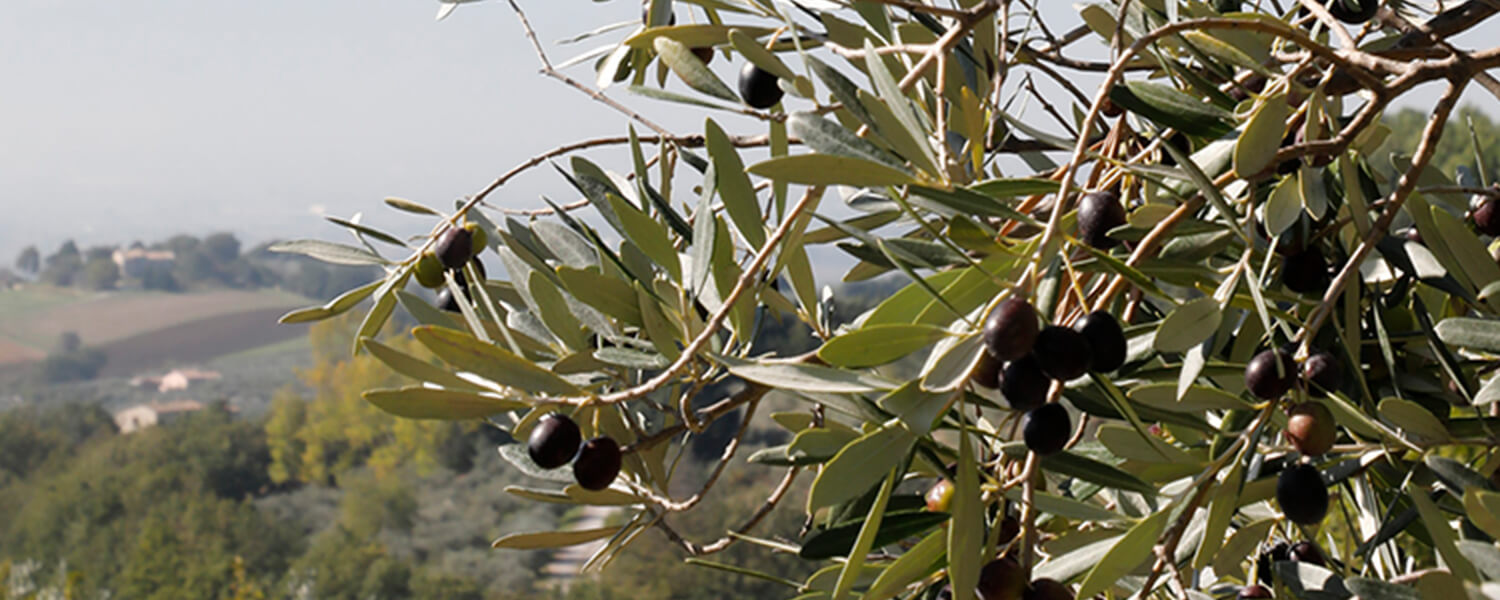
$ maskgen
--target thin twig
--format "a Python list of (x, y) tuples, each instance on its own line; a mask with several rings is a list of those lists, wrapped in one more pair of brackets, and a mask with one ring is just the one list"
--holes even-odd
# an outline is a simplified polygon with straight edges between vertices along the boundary
[(1370, 251), (1379, 240), (1384, 238), (1391, 223), (1410, 194), (1416, 187), (1418, 176), (1432, 158), (1444, 126), (1466, 83), (1466, 79), (1451, 82), (1436, 106), (1424, 130), (1411, 165), (1401, 176), (1386, 203), (1385, 210), (1377, 221), (1372, 225), (1371, 230), (1351, 254), (1324, 295), (1322, 301), (1309, 317), (1299, 332), (1297, 340), (1308, 344), (1330, 313), (1336, 300)]

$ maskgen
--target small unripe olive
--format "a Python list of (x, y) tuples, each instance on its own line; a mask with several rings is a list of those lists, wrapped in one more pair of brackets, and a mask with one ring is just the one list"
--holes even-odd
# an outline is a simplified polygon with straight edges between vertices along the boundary
[(1313, 401), (1300, 404), (1291, 410), (1285, 432), (1286, 438), (1300, 453), (1310, 456), (1319, 456), (1329, 451), (1335, 442), (1337, 435), (1337, 426), (1331, 411), (1321, 403)]
[(955, 488), (952, 482), (945, 478), (940, 480), (929, 489), (924, 496), (927, 510), (935, 512), (946, 512), (949, 508)]
[(1276, 488), (1276, 498), (1279, 506), (1288, 519), (1297, 524), (1310, 525), (1321, 522), (1328, 510), (1329, 497), (1321, 475), (1316, 467), (1306, 464), (1297, 464), (1289, 467), (1279, 475)]
[(444, 268), (440, 260), (435, 253), (429, 251), (423, 253), (418, 259), (413, 269), (413, 273), (419, 285), (430, 289), (440, 287), (444, 282), (443, 274)]
[(476, 223), (470, 222), (465, 224), (464, 229), (470, 232), (472, 254), (471, 258), (479, 256), (487, 246), (488, 242), (488, 237), (486, 231)]
[(1049, 403), (1036, 408), (1027, 413), (1023, 427), (1023, 439), (1028, 448), (1040, 455), (1054, 454), (1064, 449), (1072, 434), (1072, 429), (1070, 419), (1065, 409), (1058, 403)]
[(1250, 360), (1245, 369), (1245, 383), (1250, 392), (1257, 397), (1266, 400), (1277, 399), (1292, 388), (1297, 376), (1297, 366), (1292, 357), (1281, 349), (1271, 349), (1260, 352)]
[(987, 351), (994, 357), (1003, 360), (1015, 360), (1031, 352), (1040, 330), (1039, 318), (1034, 307), (1026, 300), (1013, 296), (1003, 301), (991, 311), (986, 320), (983, 333)]

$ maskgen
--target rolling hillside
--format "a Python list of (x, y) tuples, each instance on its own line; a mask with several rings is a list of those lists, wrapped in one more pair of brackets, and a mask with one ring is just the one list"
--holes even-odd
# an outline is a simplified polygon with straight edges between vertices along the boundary
[(281, 290), (222, 290), (180, 294), (134, 291), (91, 293), (41, 286), (30, 287), (0, 292), (0, 367), (14, 367), (42, 358), (64, 332), (75, 332), (85, 345), (103, 349), (108, 357), (106, 374), (121, 375), (173, 361), (197, 361), (242, 351), (306, 334), (306, 326), (279, 326), (274, 320), (289, 309), (313, 303), (308, 299)]

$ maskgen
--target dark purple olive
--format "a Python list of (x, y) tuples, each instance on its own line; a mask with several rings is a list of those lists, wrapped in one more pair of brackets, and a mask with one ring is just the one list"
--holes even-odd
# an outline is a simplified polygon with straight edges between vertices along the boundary
[(1067, 586), (1053, 579), (1042, 578), (1032, 581), (1022, 596), (1023, 600), (1075, 600), (1075, 595)]
[(444, 267), (450, 269), (459, 269), (473, 257), (472, 235), (469, 230), (461, 227), (449, 227), (440, 235), (434, 250)]
[(1027, 585), (1029, 579), (1024, 568), (1013, 558), (1005, 557), (988, 562), (981, 570), (976, 592), (979, 600), (1019, 600)]
[(1311, 525), (1321, 522), (1328, 510), (1329, 496), (1321, 475), (1317, 468), (1307, 464), (1296, 464), (1283, 471), (1278, 478), (1276, 489), (1276, 500), (1282, 511), (1292, 522), (1303, 525)]
[(585, 442), (578, 450), (573, 466), (575, 481), (583, 488), (596, 491), (608, 488), (618, 475), (621, 469), (622, 457), (620, 447), (612, 438), (601, 436)]
[(1117, 194), (1109, 191), (1099, 191), (1086, 194), (1080, 198), (1077, 210), (1077, 228), (1078, 238), (1090, 246), (1102, 250), (1107, 250), (1118, 245), (1119, 241), (1107, 235), (1109, 231), (1126, 223), (1126, 212)]
[(1243, 587), (1238, 595), (1238, 599), (1269, 599), (1273, 597), (1269, 589), (1257, 584)]
[(986, 352), (982, 352), (979, 363), (971, 374), (970, 381), (979, 386), (990, 389), (997, 389), (1000, 385), (1000, 373), (1003, 367), (1003, 363)]
[(1322, 566), (1326, 566), (1326, 561), (1321, 552), (1315, 545), (1307, 541), (1302, 541), (1295, 544), (1291, 547), (1291, 554), (1297, 561)]
[(1292, 356), (1279, 349), (1261, 351), (1247, 363), (1245, 371), (1245, 384), (1251, 393), (1264, 400), (1273, 400), (1279, 398), (1293, 387), (1297, 377), (1297, 366)]
[(1040, 328), (1038, 314), (1031, 304), (1023, 299), (1013, 296), (1000, 303), (987, 317), (983, 331), (986, 349), (993, 357), (1003, 360), (1015, 360), (1030, 353), (1037, 338)]
[(1500, 236), (1500, 199), (1493, 197), (1487, 197), (1472, 212), (1471, 216), (1476, 228), (1482, 233), (1489, 236)]
[(551, 413), (542, 417), (532, 429), (528, 442), (528, 453), (533, 462), (544, 469), (552, 469), (560, 467), (570, 462), (578, 451), (582, 439), (580, 429), (572, 419), (560, 413)]
[(1303, 378), (1306, 384), (1309, 395), (1317, 397), (1325, 397), (1331, 392), (1341, 390), (1343, 383), (1343, 370), (1341, 362), (1331, 354), (1324, 351), (1311, 355), (1303, 364)]
[(1036, 408), (1027, 413), (1023, 427), (1023, 440), (1028, 448), (1040, 455), (1048, 455), (1057, 453), (1065, 447), (1072, 434), (1071, 420), (1065, 408), (1056, 403), (1049, 403)]
[(1369, 21), (1377, 12), (1380, 4), (1379, 0), (1329, 0), (1328, 9), (1333, 16), (1346, 24), (1357, 25)]
[(1045, 401), (1052, 380), (1041, 370), (1034, 355), (1029, 354), (1007, 364), (1002, 372), (999, 382), (999, 389), (1011, 408), (1018, 411), (1027, 411), (1042, 405)]
[(1068, 381), (1081, 376), (1086, 373), (1092, 362), (1092, 353), (1088, 340), (1082, 333), (1066, 327), (1056, 326), (1047, 326), (1040, 331), (1033, 348), (1033, 352), (1043, 372), (1053, 379), (1060, 381)]
[(462, 311), (449, 289), (444, 287), (438, 290), (436, 298), (436, 304), (441, 310), (458, 313)]
[(1125, 362), (1127, 350), (1127, 341), (1118, 320), (1108, 312), (1103, 310), (1090, 313), (1073, 325), (1087, 340), (1090, 350), (1091, 362), (1088, 370), (1098, 373), (1111, 372), (1121, 367)]
[(747, 62), (741, 71), (738, 84), (740, 95), (746, 104), (757, 109), (767, 109), (777, 104), (782, 98), (784, 94), (783, 90), (779, 87), (776, 75), (764, 70), (752, 63)]
[(1312, 246), (1299, 253), (1286, 256), (1282, 262), (1282, 281), (1288, 289), (1299, 294), (1309, 294), (1321, 296), (1330, 283), (1327, 263), (1320, 249), (1316, 246)]

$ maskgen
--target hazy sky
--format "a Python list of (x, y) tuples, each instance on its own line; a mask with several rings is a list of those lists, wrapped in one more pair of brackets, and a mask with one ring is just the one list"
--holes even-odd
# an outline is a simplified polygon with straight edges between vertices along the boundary
[[(365, 210), (367, 222), (404, 230), (418, 223), (379, 204), (389, 194), (441, 205), (476, 190), (509, 167), (562, 142), (625, 132), (621, 118), (576, 91), (536, 74), (537, 63), (509, 7), (500, 0), (464, 5), (449, 19), (434, 23), (436, 1), (262, 0), (247, 3), (218, 0), (4, 0), (0, 7), (0, 265), (8, 266), (19, 249), (35, 242), (47, 253), (70, 236), (82, 245), (156, 239), (178, 232), (234, 231), (250, 243), (273, 237), (341, 235), (313, 214), (316, 209), (344, 217)], [(639, 17), (635, 1), (522, 0), (556, 61), (597, 44), (556, 47), (549, 43), (609, 22)], [(497, 196), (508, 205), (534, 207), (539, 192), (571, 200), (570, 188), (549, 169), (538, 169)], [(618, 92), (613, 95), (683, 133), (700, 130), (704, 114)], [(1054, 27), (1064, 29), (1077, 22), (1077, 13), (1060, 0), (1039, 0), (1055, 13)], [(1492, 22), (1466, 39), (1492, 40), (1500, 37), (1500, 26)], [(716, 114), (715, 119), (754, 133), (756, 124)], [(1471, 93), (1467, 99), (1492, 110), (1500, 105), (1490, 97)], [(585, 65), (569, 72), (587, 81), (593, 74)]]

